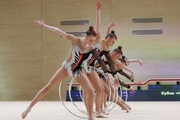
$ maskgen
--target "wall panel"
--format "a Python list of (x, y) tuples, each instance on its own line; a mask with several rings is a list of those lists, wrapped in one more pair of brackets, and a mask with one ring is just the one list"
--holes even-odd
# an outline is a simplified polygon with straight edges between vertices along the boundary
[(16, 0), (18, 1), (11, 0), (5, 1), (7, 0), (2, 0), (0, 3), (0, 60), (0, 80), (1, 100), (23, 100), (32, 99), (37, 91), (42, 85), (42, 72), (41, 60), (42, 62), (41, 55), (41, 29), (38, 29), (34, 26), (33, 21), (36, 18), (41, 16), (41, 1), (36, 1), (34, 0), (30, 1)]

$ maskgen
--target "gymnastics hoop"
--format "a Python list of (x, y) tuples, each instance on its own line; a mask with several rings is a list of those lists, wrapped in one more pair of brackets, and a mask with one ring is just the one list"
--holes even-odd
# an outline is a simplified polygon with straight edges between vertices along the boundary
[(82, 110), (78, 108), (76, 104), (74, 102), (71, 96), (71, 90), (72, 84), (74, 81), (74, 79), (72, 77), (69, 87), (69, 93), (68, 91), (70, 99), (73, 104), (78, 110), (84, 114), (88, 115), (87, 114), (87, 112)]
[[(62, 82), (59, 84), (59, 97), (62, 102), (63, 105), (67, 109), (68, 112), (70, 112), (73, 115), (77, 117), (82, 118), (82, 119), (87, 119), (87, 117), (84, 117), (77, 115), (67, 108), (67, 106), (65, 105), (65, 103), (63, 102), (63, 100), (62, 100), (62, 96), (61, 96), (61, 85), (62, 85)], [(78, 110), (87, 115), (87, 112), (80, 110), (75, 104), (74, 101), (72, 99), (70, 92), (71, 90), (72, 83), (74, 80), (71, 79), (71, 82), (69, 87), (69, 96), (70, 96), (71, 101)], [(102, 112), (104, 112), (107, 108), (103, 110), (98, 114), (96, 116), (102, 113)], [(99, 70), (99, 69), (96, 69)], [(95, 68), (94, 68), (95, 69)], [(73, 101), (73, 102), (72, 101)]]
[(62, 82), (60, 82), (59, 87), (59, 97), (63, 105), (66, 109), (66, 110), (72, 114), (73, 115), (79, 118), (86, 119), (89, 117), (84, 117), (77, 115), (70, 110), (69, 110), (65, 104), (62, 99), (61, 92), (61, 88)]

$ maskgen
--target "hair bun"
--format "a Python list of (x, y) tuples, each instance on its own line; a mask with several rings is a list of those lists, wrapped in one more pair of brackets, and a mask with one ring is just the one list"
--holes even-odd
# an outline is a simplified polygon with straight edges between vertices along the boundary
[(118, 46), (118, 49), (121, 50), (122, 48), (122, 46)]
[(110, 33), (115, 34), (115, 31), (113, 30), (110, 31), (112, 32)]
[(122, 55), (122, 59), (125, 59), (127, 57), (123, 56)]
[(93, 26), (90, 26), (89, 29), (91, 31), (95, 30), (94, 29)]

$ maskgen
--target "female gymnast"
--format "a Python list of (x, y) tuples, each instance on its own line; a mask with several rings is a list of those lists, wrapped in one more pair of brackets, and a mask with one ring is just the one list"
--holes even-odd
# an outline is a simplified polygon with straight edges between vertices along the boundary
[(93, 88), (88, 84), (90, 84), (88, 79), (84, 73), (83, 74), (83, 69), (81, 65), (84, 60), (88, 58), (91, 53), (92, 53), (94, 58), (101, 64), (106, 75), (108, 78), (108, 74), (106, 73), (107, 69), (103, 61), (99, 57), (97, 52), (92, 45), (96, 35), (96, 32), (94, 31), (92, 25), (86, 33), (85, 37), (81, 38), (79, 38), (73, 35), (69, 34), (68, 34), (65, 32), (56, 27), (50, 26), (46, 24), (45, 24), (43, 20), (39, 20), (41, 21), (35, 21), (36, 24), (40, 26), (58, 34), (71, 42), (71, 45), (68, 57), (67, 58), (63, 63), (61, 69), (60, 67), (47, 84), (47, 85), (40, 90), (31, 102), (30, 104), (25, 111), (21, 114), (22, 118), (25, 118), (29, 112), (30, 112), (32, 107), (39, 101), (50, 91), (63, 80), (68, 76), (68, 75), (72, 77), (81, 85), (83, 89), (86, 94), (87, 100), (88, 100), (87, 104), (88, 120), (94, 120), (93, 116), (92, 118), (93, 104), (94, 100), (93, 99)]
[(138, 59), (128, 59), (124, 56), (123, 56), (120, 58), (119, 59), (122, 64), (122, 67), (118, 69), (117, 68), (117, 73), (121, 74), (122, 75), (136, 84), (143, 84), (139, 81), (135, 81), (133, 77), (133, 80), (130, 75), (129, 75), (123, 71), (124, 66), (127, 66), (125, 67), (126, 69), (130, 62), (131, 63), (137, 62), (141, 65), (139, 66), (143, 66), (145, 63), (142, 61)]
[[(98, 38), (100, 39), (96, 39), (93, 43), (93, 44), (97, 49), (99, 54), (101, 58), (105, 57), (108, 61), (113, 75), (114, 75), (114, 77), (116, 72), (115, 67), (112, 60), (111, 59), (109, 52), (109, 47), (113, 45), (117, 39), (116, 34), (115, 36), (114, 31), (111, 32), (113, 33), (111, 33), (106, 36), (105, 40), (101, 40), (100, 37), (100, 36), (99, 32), (97, 34), (97, 38)], [(87, 74), (87, 77), (90, 79), (94, 79), (95, 77), (97, 78), (96, 72), (91, 68), (96, 66), (94, 66), (96, 63), (93, 57), (90, 57), (87, 61), (84, 66), (85, 66), (85, 70), (90, 74)], [(99, 25), (100, 27), (100, 12), (97, 13), (97, 18), (98, 18), (97, 20), (99, 24), (97, 26), (98, 30), (96, 31), (99, 31), (100, 28)], [(109, 91), (107, 89), (109, 89), (106, 85), (106, 94), (109, 94)], [(118, 103), (122, 108), (128, 110), (120, 103)], [(104, 82), (103, 84), (101, 80), (101, 82), (101, 83), (104, 88)], [(102, 108), (101, 106), (101, 110), (102, 112)], [(84, 101), (86, 101), (85, 98)], [(89, 67), (90, 66), (92, 67)]]
[[(92, 71), (91, 74), (86, 74), (87, 77), (95, 91), (96, 95), (95, 96), (95, 100), (96, 114), (99, 114), (95, 117), (100, 118), (105, 118), (105, 116), (104, 116), (101, 114), (100, 114), (102, 111), (101, 106), (100, 106), (102, 101), (102, 97), (103, 87), (100, 82), (99, 77), (95, 71)], [(100, 2), (100, 0), (98, 0), (96, 4), (96, 32), (97, 34), (96, 39), (97, 40), (93, 41), (93, 45), (95, 41), (98, 41), (99, 39), (100, 30), (99, 32), (100, 17), (100, 9), (102, 5)], [(87, 94), (83, 93), (83, 97), (85, 105), (88, 107), (87, 105), (88, 103), (87, 97), (85, 97), (86, 95)], [(87, 61), (82, 62), (85, 64), (86, 64)], [(92, 55), (89, 57), (93, 57)], [(84, 90), (83, 91), (84, 93)]]
[[(123, 53), (121, 49), (123, 48), (120, 46), (118, 48), (113, 50), (110, 54), (110, 56), (115, 66), (116, 67), (117, 67), (121, 64), (118, 59), (119, 58), (123, 55)], [(112, 90), (112, 95), (116, 97), (114, 99), (119, 100), (116, 102), (119, 102), (125, 106), (127, 106), (125, 107), (129, 109), (126, 109), (127, 112), (132, 108), (124, 102), (118, 95), (117, 97), (115, 92), (114, 94), (115, 89), (114, 86), (113, 87), (110, 83), (111, 92)], [(108, 94), (103, 94), (104, 97), (102, 98), (104, 98), (102, 104), (103, 102), (104, 107), (106, 107), (106, 100), (107, 96), (106, 95)], [(131, 88), (128, 86), (129, 87), (131, 92), (134, 93), (135, 91)], [(108, 61), (105, 60), (105, 62), (108, 66)], [(128, 85), (122, 82), (121, 83), (126, 86)], [(97, 67), (101, 65), (99, 64), (97, 65), (95, 66)], [(101, 74), (99, 75), (103, 78), (102, 79), (104, 78)], [(122, 106), (121, 108), (124, 110), (124, 109)], [(113, 84), (117, 84), (119, 83), (115, 83)], [(112, 79), (114, 79), (113, 77)], [(105, 86), (107, 86), (106, 84)]]
[[(86, 69), (88, 74), (86, 74), (90, 81), (96, 93), (95, 99), (96, 107), (96, 112), (97, 114), (101, 113), (102, 109), (101, 105), (102, 99), (102, 91), (104, 87), (103, 86), (100, 79), (99, 78), (99, 77), (96, 72), (91, 68), (94, 67), (95, 66), (91, 66), (90, 70), (91, 69), (93, 70), (90, 71)], [(100, 42), (100, 9), (102, 5), (100, 2), (100, 0), (98, 0), (97, 4), (96, 5), (97, 12), (96, 15), (96, 27), (97, 39), (93, 42), (93, 46), (94, 44), (96, 48), (96, 44)], [(94, 59), (91, 55), (87, 61), (87, 62), (88, 63), (84, 62), (85, 68), (90, 68), (86, 66), (89, 66), (89, 62), (95, 61), (95, 57)], [(116, 35), (110, 34), (111, 35), (107, 37), (106, 42), (107, 43), (112, 41), (113, 43), (114, 39), (113, 36), (114, 36)], [(106, 116), (104, 116), (100, 114), (101, 115), (95, 116), (99, 118), (103, 118)], [(101, 54), (101, 55), (105, 54), (109, 54), (108, 53), (107, 51), (103, 51)], [(106, 56), (108, 60), (109, 60), (111, 64), (112, 62), (110, 61), (112, 61), (108, 55)], [(84, 101), (86, 106), (87, 102), (86, 98), (85, 96)], [(83, 93), (83, 97), (87, 94)], [(111, 65), (113, 65), (112, 63)]]
[[(120, 96), (116, 96), (116, 98), (114, 98), (112, 97), (115, 96), (114, 89), (112, 85), (110, 84), (109, 83), (111, 90), (112, 94), (111, 96), (110, 95), (110, 91), (108, 85), (104, 82), (101, 80), (101, 82), (105, 90), (105, 94), (109, 95), (108, 96), (110, 96), (110, 100), (111, 98), (111, 101), (116, 102), (117, 102), (117, 103), (122, 109), (127, 111), (128, 113), (129, 111), (129, 106), (123, 102), (123, 101), (119, 99), (120, 100), (116, 101), (118, 99), (115, 99)], [(86, 69), (89, 73), (90, 72), (94, 70), (90, 68), (95, 67), (97, 69), (101, 69), (99, 63), (97, 62), (92, 58), (93, 59), (89, 59), (87, 63), (89, 64), (85, 66), (87, 66)], [(122, 56), (122, 52), (121, 49), (115, 49), (110, 55), (110, 59), (112, 54), (112, 57), (115, 57), (116, 60)], [(106, 78), (101, 74), (99, 74), (100, 78), (104, 80), (105, 82)], [(98, 52), (100, 53), (98, 54), (102, 57), (103, 54), (100, 54), (102, 52)], [(102, 100), (101, 108), (103, 108), (103, 102)], [(88, 67), (88, 66), (92, 66), (93, 67)], [(108, 62), (109, 63), (107, 60), (106, 63)]]

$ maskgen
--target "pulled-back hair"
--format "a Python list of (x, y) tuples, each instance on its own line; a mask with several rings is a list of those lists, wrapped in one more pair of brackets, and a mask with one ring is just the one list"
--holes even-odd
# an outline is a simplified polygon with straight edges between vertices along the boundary
[(126, 63), (126, 57), (124, 55), (120, 58), (119, 59), (119, 60), (125, 63)]
[(117, 40), (117, 37), (114, 30), (111, 30), (111, 33), (107, 34), (105, 38), (106, 40), (109, 36), (111, 39), (114, 38)]
[(119, 47), (115, 49), (112, 51), (120, 54), (123, 55), (122, 48), (122, 46), (117, 46)]
[(97, 35), (95, 31), (94, 30), (93, 26), (91, 26), (90, 25), (89, 30), (87, 30), (85, 34), (88, 36), (94, 35), (93, 36), (95, 37)]

